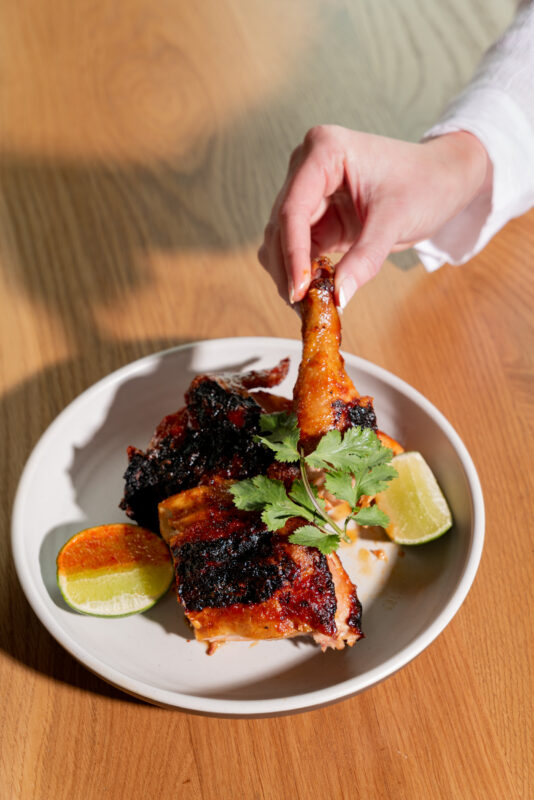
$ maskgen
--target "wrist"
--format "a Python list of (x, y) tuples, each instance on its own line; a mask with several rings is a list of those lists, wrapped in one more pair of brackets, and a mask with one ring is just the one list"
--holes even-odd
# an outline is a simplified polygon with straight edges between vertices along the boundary
[(424, 143), (433, 147), (436, 156), (453, 184), (452, 189), (463, 207), (481, 195), (491, 191), (493, 179), (493, 166), (488, 154), (482, 142), (472, 133), (462, 130), (441, 135)]

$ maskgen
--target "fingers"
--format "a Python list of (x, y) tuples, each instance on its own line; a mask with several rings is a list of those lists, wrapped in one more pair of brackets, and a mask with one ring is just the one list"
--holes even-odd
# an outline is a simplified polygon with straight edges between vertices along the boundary
[(297, 302), (305, 295), (310, 283), (310, 263), (312, 258), (322, 251), (323, 239), (339, 240), (340, 232), (329, 232), (330, 223), (339, 230), (339, 220), (332, 216), (327, 218), (319, 233), (312, 237), (312, 228), (327, 212), (334, 194), (343, 184), (344, 171), (342, 149), (336, 138), (339, 134), (336, 128), (328, 126), (318, 126), (307, 133), (303, 143), (292, 154), (285, 183), (274, 205), (265, 233), (265, 241), (258, 254), (261, 262), (274, 278), (280, 274), (281, 269), (286, 272), (288, 287), (287, 292), (291, 302)]
[(284, 300), (293, 303), (293, 286), (290, 275), (286, 270), (284, 255), (280, 240), (280, 209), (285, 199), (288, 184), (292, 176), (293, 171), (299, 167), (302, 146), (300, 146), (291, 154), (288, 174), (284, 183), (274, 202), (269, 220), (264, 231), (264, 240), (258, 251), (258, 258), (263, 267), (268, 271), (275, 282), (279, 292)]
[(288, 286), (287, 277), (284, 266), (284, 262), (278, 229), (269, 223), (265, 232), (265, 240), (258, 252), (258, 258), (260, 262), (269, 273), (275, 284), (281, 298), (286, 302), (288, 301)]
[(398, 240), (398, 224), (386, 206), (374, 210), (370, 210), (366, 219), (360, 236), (338, 263), (335, 274), (336, 302), (343, 309), (357, 290), (376, 275)]
[(290, 181), (278, 213), (278, 220), (284, 268), (288, 276), (289, 293), (291, 302), (299, 301), (306, 294), (310, 281), (311, 241), (311, 227), (315, 218), (322, 215), (326, 208), (325, 192), (326, 188), (325, 173), (317, 159), (310, 154), (301, 164), (298, 170)]
[(345, 186), (343, 189), (334, 193), (329, 199), (329, 206), (324, 214), (318, 222), (312, 226), (311, 236), (312, 240), (312, 257), (314, 256), (313, 247), (315, 245), (318, 253), (342, 253), (348, 250), (361, 233), (362, 227), (360, 220), (355, 210), (354, 201)]
[(270, 275), (276, 286), (279, 294), (284, 301), (288, 302), (289, 297), (288, 292), (288, 281), (284, 266), (284, 261), (281, 247), (278, 227), (274, 224), (269, 222), (265, 229), (264, 237), (264, 241), (258, 252), (258, 258), (260, 262)]
[[(336, 303), (345, 306), (356, 290), (376, 274), (390, 251), (402, 242), (400, 217), (406, 218), (403, 204), (391, 201), (392, 193), (387, 192), (387, 201), (380, 189), (385, 180), (390, 181), (392, 172), (384, 163), (388, 158), (397, 164), (397, 155), (387, 156), (392, 145), (389, 141), (332, 126), (318, 126), (307, 133), (303, 143), (292, 154), (286, 180), (274, 205), (259, 255), (260, 260), (275, 280), (283, 297), (293, 303), (302, 299), (309, 289), (311, 259), (325, 252), (346, 252), (336, 268)], [(287, 276), (287, 292), (283, 289), (284, 275)]]

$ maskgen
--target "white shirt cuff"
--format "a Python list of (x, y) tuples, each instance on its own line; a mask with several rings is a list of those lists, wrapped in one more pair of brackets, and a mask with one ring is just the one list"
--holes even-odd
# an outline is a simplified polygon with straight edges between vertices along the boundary
[(475, 135), (485, 147), (493, 166), (493, 186), (487, 193), (478, 197), (458, 214), (446, 223), (429, 239), (417, 243), (414, 247), (426, 269), (432, 272), (444, 263), (463, 264), (479, 252), (506, 222), (528, 210), (534, 203), (534, 130), (520, 107), (502, 90), (486, 85), (476, 85), (468, 88), (455, 99), (441, 120), (426, 133), (423, 140), (448, 133), (465, 130)]

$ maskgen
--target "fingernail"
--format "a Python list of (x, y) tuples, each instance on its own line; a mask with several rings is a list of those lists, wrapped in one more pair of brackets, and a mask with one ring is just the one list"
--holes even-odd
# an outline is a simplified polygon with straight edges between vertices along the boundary
[(356, 280), (350, 275), (346, 278), (345, 278), (340, 287), (338, 293), (339, 301), (339, 305), (340, 309), (344, 309), (356, 291), (357, 287)]
[(289, 300), (291, 304), (292, 305), (293, 305), (295, 301), (293, 284), (291, 279), (290, 278), (288, 285)]
[(296, 290), (291, 283), (290, 286), (290, 298), (292, 303), (297, 302), (295, 299), (295, 295), (299, 296), (299, 301), (304, 297), (308, 289), (309, 285), (309, 279), (303, 278), (297, 285)]

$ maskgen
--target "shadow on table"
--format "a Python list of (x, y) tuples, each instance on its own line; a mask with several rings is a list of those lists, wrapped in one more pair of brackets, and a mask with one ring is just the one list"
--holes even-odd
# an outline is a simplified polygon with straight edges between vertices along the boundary
[[(91, 360), (82, 354), (76, 361), (70, 360), (56, 364), (21, 383), (0, 399), (0, 413), (9, 423), (9, 436), (18, 442), (16, 448), (7, 443), (9, 457), (0, 463), (0, 479), (4, 485), (3, 525), (4, 535), (1, 542), (2, 588), (0, 595), (0, 648), (11, 658), (23, 663), (28, 668), (70, 685), (115, 699), (137, 703), (142, 702), (109, 685), (82, 666), (54, 640), (37, 618), (26, 599), (18, 580), (9, 547), (9, 514), (13, 504), (16, 487), (25, 462), (41, 433), (69, 401), (84, 388), (72, 380), (73, 374), (82, 374), (89, 384), (103, 377), (97, 359)], [(105, 362), (113, 369), (154, 349), (164, 349), (180, 342), (169, 340), (154, 342), (99, 342), (99, 349)], [(47, 568), (46, 584), (53, 595), (52, 580), (52, 572)], [(52, 539), (40, 555), (48, 557)], [(54, 602), (63, 603), (61, 599), (54, 595)], [(56, 553), (51, 556), (53, 564)]]

